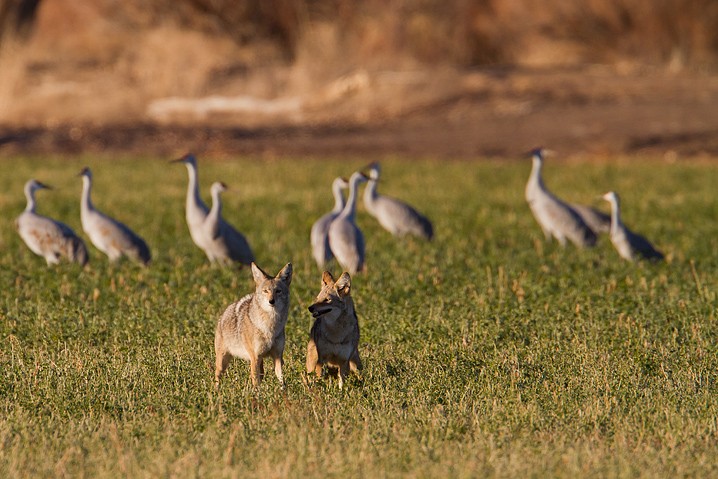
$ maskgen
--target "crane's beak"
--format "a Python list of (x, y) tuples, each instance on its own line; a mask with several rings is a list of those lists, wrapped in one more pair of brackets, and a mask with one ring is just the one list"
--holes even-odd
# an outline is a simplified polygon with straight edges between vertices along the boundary
[(44, 189), (52, 190), (53, 188), (53, 187), (44, 183), (37, 181), (38, 186), (39, 186)]

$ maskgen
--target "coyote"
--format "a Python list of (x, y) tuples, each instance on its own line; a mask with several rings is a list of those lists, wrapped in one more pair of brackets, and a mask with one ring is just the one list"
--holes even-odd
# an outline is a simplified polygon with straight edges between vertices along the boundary
[(322, 288), (314, 303), (308, 308), (315, 320), (310, 332), (310, 339), (308, 344), (306, 366), (308, 375), (315, 371), (317, 377), (321, 377), (323, 365), (338, 370), (339, 382), (339, 388), (343, 389), (343, 383), (350, 369), (356, 373), (363, 368), (359, 355), (358, 348), (360, 335), (358, 320), (350, 294), (351, 280), (349, 273), (344, 272), (336, 282), (330, 272), (324, 271), (322, 278)]
[(264, 357), (271, 356), (274, 362), (275, 373), (283, 388), (284, 384), (282, 371), (285, 340), (285, 326), (287, 321), (289, 305), (289, 288), (292, 277), (292, 266), (290, 262), (273, 278), (260, 269), (255, 263), (251, 263), (251, 268), (256, 287), (254, 293), (249, 294), (227, 307), (218, 322), (215, 337), (216, 368), (215, 375), (215, 387), (218, 388), (221, 377), (233, 356), (250, 361), (252, 385), (258, 387), (264, 375), (263, 364)]

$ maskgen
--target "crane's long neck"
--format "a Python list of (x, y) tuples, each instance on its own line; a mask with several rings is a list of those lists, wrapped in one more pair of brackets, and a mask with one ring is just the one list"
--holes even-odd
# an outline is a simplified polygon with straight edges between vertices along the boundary
[(222, 208), (222, 204), (221, 200), (220, 191), (216, 190), (212, 190), (211, 194), (212, 196), (212, 205), (208, 215), (208, 218), (216, 219), (220, 217)]
[(532, 162), (532, 168), (529, 179), (529, 185), (536, 187), (542, 190), (545, 190), (545, 186), (543, 182), (542, 175), (542, 162), (540, 158), (534, 156)]
[(344, 216), (352, 221), (355, 219), (356, 213), (356, 207), (357, 191), (360, 178), (353, 178), (350, 182), (349, 189), (349, 193), (347, 201), (342, 212)]
[(377, 199), (377, 183), (378, 183), (376, 179), (369, 179), (369, 180), (365, 188), (363, 196), (364, 202), (368, 209), (372, 209), (373, 202)]
[(610, 202), (611, 204), (611, 224), (610, 229), (611, 233), (618, 231), (622, 224), (621, 218), (620, 207), (618, 199), (614, 199)]
[(36, 204), (34, 194), (34, 189), (29, 185), (27, 185), (24, 192), (26, 197), (27, 202), (26, 207), (24, 211), (33, 213), (35, 212)]
[(344, 209), (345, 203), (344, 197), (342, 191), (342, 186), (339, 182), (335, 182), (332, 189), (335, 202), (332, 212), (336, 214), (340, 213)]
[(90, 178), (86, 176), (83, 176), (83, 185), (81, 201), (81, 213), (87, 212), (93, 209), (90, 195), (91, 193), (92, 183)]
[(196, 166), (190, 163), (186, 163), (189, 178), (186, 201), (187, 212), (193, 208), (202, 207), (203, 205), (200, 195), (198, 180), (198, 176)]

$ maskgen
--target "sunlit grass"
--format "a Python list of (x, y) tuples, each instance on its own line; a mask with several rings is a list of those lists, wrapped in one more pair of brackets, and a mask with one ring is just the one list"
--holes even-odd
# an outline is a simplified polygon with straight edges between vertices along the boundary
[[(256, 472), (268, 477), (347, 476), (484, 477), (532, 476), (704, 476), (716, 472), (718, 422), (716, 292), (718, 237), (717, 168), (711, 164), (666, 164), (648, 157), (612, 163), (546, 164), (546, 184), (562, 197), (603, 207), (596, 197), (611, 188), (622, 194), (625, 222), (652, 240), (669, 258), (665, 264), (632, 264), (621, 261), (605, 237), (594, 250), (583, 251), (546, 244), (522, 197), (529, 164), (384, 159), (380, 191), (404, 198), (433, 219), (437, 236), (432, 243), (390, 237), (360, 207), (358, 221), (366, 236), (368, 273), (354, 278), (354, 297), (360, 317), (365, 374), (342, 393), (330, 379), (308, 390), (301, 381), (310, 316), (305, 309), (319, 289), (320, 273), (311, 259), (308, 237), (312, 222), (333, 206), (329, 186), (336, 175), (348, 175), (366, 162), (301, 159), (213, 161), (200, 159), (200, 180), (205, 200), (212, 180), (228, 183), (223, 214), (248, 237), (262, 268), (274, 273), (290, 260), (295, 266), (285, 360), (286, 393), (270, 373), (257, 395), (250, 389), (247, 365), (233, 361), (219, 394), (212, 387), (214, 324), (223, 307), (252, 288), (249, 271), (211, 267), (192, 243), (184, 221), (185, 168), (158, 158), (20, 158), (3, 160), (6, 172), (0, 178), (0, 282), (0, 476), (138, 477), (242, 477)], [(79, 232), (80, 169), (87, 164), (94, 170), (94, 205), (130, 225), (149, 242), (154, 260), (147, 270), (126, 262), (112, 266), (92, 247), (89, 269), (67, 264), (49, 269), (20, 242), (12, 222), (24, 207), (22, 184), (32, 176), (57, 188), (38, 193), (39, 212), (62, 220)]]

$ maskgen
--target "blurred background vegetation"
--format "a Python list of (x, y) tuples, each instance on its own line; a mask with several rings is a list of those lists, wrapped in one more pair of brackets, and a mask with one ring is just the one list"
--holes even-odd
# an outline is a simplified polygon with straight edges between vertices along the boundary
[(79, 3), (68, 0), (3, 0), (0, 9), (0, 24), (3, 42), (18, 38), (26, 40), (34, 35), (52, 38), (62, 31), (63, 42), (88, 30), (98, 31), (96, 23), (103, 23), (117, 35), (162, 27), (196, 31), (211, 36), (229, 39), (241, 46), (255, 46), (268, 56), (267, 61), (296, 61), (313, 42), (332, 40), (320, 46), (347, 62), (378, 63), (407, 58), (427, 64), (447, 63), (464, 67), (495, 64), (518, 63), (614, 62), (621, 59), (637, 59), (648, 62), (684, 61), (688, 64), (715, 64), (718, 47), (718, 3), (712, 0), (507, 0), (412, 0), (396, 1), (368, 0), (156, 0), (149, 2), (138, 0), (91, 0)]
[[(521, 116), (543, 101), (571, 96), (578, 106), (589, 97), (599, 103), (648, 91), (648, 87), (631, 80), (647, 71), (657, 75), (686, 74), (712, 75), (718, 63), (718, 3), (714, 0), (323, 0), (7, 0), (0, 0), (0, 125), (39, 125), (50, 128), (71, 122), (89, 124), (141, 121), (174, 122), (215, 120), (229, 124), (317, 124), (340, 120), (356, 123), (395, 118), (461, 98), (473, 103), (481, 97), (499, 98), (493, 108), (497, 116)], [(603, 67), (603, 78), (586, 81), (572, 78), (539, 79), (516, 76), (515, 72), (565, 72)], [(667, 88), (671, 91), (715, 91), (705, 80), (701, 86)], [(685, 109), (712, 102), (712, 92), (703, 98), (691, 99)], [(603, 84), (615, 74), (625, 78), (623, 85)], [(185, 100), (201, 100), (218, 96), (207, 103), (181, 103)], [(527, 99), (527, 88), (540, 89)], [(655, 117), (667, 117), (681, 112), (665, 112)]]

